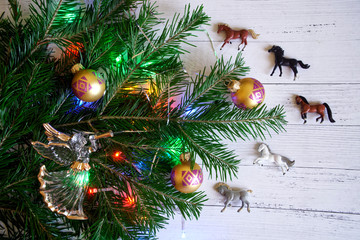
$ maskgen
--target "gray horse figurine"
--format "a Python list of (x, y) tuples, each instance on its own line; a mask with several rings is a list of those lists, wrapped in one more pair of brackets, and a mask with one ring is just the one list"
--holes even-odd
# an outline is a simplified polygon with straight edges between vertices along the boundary
[(252, 193), (252, 190), (242, 190), (236, 191), (231, 189), (227, 184), (220, 182), (215, 185), (215, 189), (222, 195), (226, 197), (225, 201), (225, 205), (221, 212), (224, 212), (227, 206), (231, 207), (231, 201), (237, 200), (241, 200), (242, 201), (242, 205), (238, 210), (237, 212), (240, 212), (243, 208), (245, 203), (247, 206), (247, 210), (250, 214), (250, 209), (249, 204), (250, 204), (248, 200), (248, 193)]

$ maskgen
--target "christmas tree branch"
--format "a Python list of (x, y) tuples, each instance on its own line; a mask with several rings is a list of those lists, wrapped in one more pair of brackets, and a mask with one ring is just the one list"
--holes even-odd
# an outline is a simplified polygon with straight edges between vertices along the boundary
[(179, 128), (181, 131), (191, 143), (199, 149), (207, 154), (213, 158), (217, 159), (220, 162), (224, 165), (227, 165), (230, 169), (234, 169), (235, 167), (235, 166), (230, 164), (217, 156), (213, 154), (209, 151), (205, 149), (198, 144), (185, 132), (183, 128), (179, 125)]
[(161, 149), (159, 150), (166, 151), (168, 149), (173, 149), (171, 148), (163, 148), (159, 147), (143, 146), (144, 145), (140, 146), (139, 146), (131, 144), (127, 144), (117, 141), (113, 139), (111, 139), (109, 140), (119, 145), (129, 148), (139, 149), (148, 150), (156, 150)]
[[(59, 1), (55, 10), (52, 14), (51, 19), (47, 25), (44, 33), (42, 37), (43, 38), (38, 39), (38, 40), (31, 52), (26, 56), (25, 57), (13, 71), (15, 74), (19, 68), (20, 69), (23, 65), (39, 48), (41, 46), (48, 43), (46, 40), (45, 40), (50, 30), (58, 12), (60, 8), (63, 1), (64, 0), (59, 0)], [(45, 6), (45, 4), (43, 5), (39, 5), (37, 4), (40, 9), (42, 9), (42, 6)], [(31, 4), (30, 8), (31, 8), (35, 11), (36, 11), (34, 7)], [(45, 19), (47, 17), (46, 15)]]
[(36, 178), (36, 176), (31, 176), (33, 177), (27, 177), (12, 183), (6, 186), (2, 187), (1, 191), (0, 192), (4, 191), (4, 190), (20, 183), (27, 181), (27, 180)]
[(31, 85), (34, 78), (38, 71), (39, 64), (36, 64), (34, 67), (26, 85), (26, 87), (22, 95), (24, 95), (23, 96), (20, 101), (20, 103), (16, 106), (17, 108), (13, 117), (13, 119), (8, 128), (7, 133), (1, 140), (0, 143), (0, 148), (6, 140), (7, 138), (11, 137), (11, 133), (14, 126), (19, 120), (18, 118), (20, 113), (23, 109), (23, 105), (25, 102), (26, 98), (30, 85)]
[[(108, 207), (108, 209), (110, 209), (112, 215), (116, 222), (126, 234), (130, 237), (131, 237), (131, 235), (128, 231), (126, 227), (118, 218), (116, 213), (114, 212), (112, 202), (108, 197), (107, 194), (104, 193), (103, 195), (105, 199), (105, 202)], [(97, 178), (99, 183), (101, 184), (101, 180), (99, 176), (99, 174), (97, 174), (96, 177)], [(98, 186), (101, 188), (105, 188), (109, 186), (107, 186)], [(105, 166), (104, 164), (103, 167)]]
[[(133, 7), (139, 0), (123, 0), (103, 1), (95, 0), (91, 6), (87, 6), (85, 13), (81, 8), (77, 14), (82, 17), (78, 19), (78, 23), (74, 24), (75, 23), (70, 24), (67, 22), (68, 20), (67, 14), (69, 13), (69, 9), (65, 9), (61, 14), (57, 20), (57, 25), (60, 27), (53, 29), (60, 33), (66, 33), (64, 34), (58, 34), (54, 36), (45, 39), (49, 42), (59, 42), (78, 41), (85, 34), (93, 31), (103, 23), (108, 24), (104, 22), (106, 22), (112, 18), (118, 15), (123, 9), (126, 6), (127, 9)], [(100, 10), (101, 8), (110, 10), (106, 14)], [(74, 3), (70, 0), (69, 3)], [(113, 6), (108, 6), (113, 3)], [(76, 3), (77, 5), (80, 3)], [(96, 16), (94, 17), (94, 13)]]
[[(201, 158), (206, 168), (209, 172), (210, 177), (212, 177), (212, 170), (215, 170), (216, 177), (217, 179), (219, 174), (221, 181), (227, 181), (227, 173), (229, 173), (230, 179), (237, 173), (237, 165), (240, 161), (236, 160), (234, 155), (229, 151), (225, 149), (221, 144), (217, 143), (215, 147), (215, 141), (208, 141), (211, 143), (208, 146), (211, 150), (206, 149), (198, 143), (188, 134), (183, 129), (179, 124), (180, 131), (184, 134), (186, 142), (189, 142), (189, 146), (191, 146), (191, 150), (197, 153)], [(225, 158), (220, 157), (224, 156)], [(216, 150), (214, 149), (216, 146)]]
[(172, 196), (173, 195), (166, 194), (151, 187), (147, 185), (143, 184), (138, 181), (135, 181), (128, 177), (122, 174), (108, 166), (97, 160), (94, 160), (97, 164), (101, 166), (113, 174), (119, 177), (120, 178), (125, 180), (125, 181), (130, 183), (135, 186), (150, 190), (150, 191), (158, 194), (164, 196), (164, 197), (173, 199), (175, 201), (181, 202), (192, 205), (197, 205), (197, 204), (180, 198)]
[(124, 180), (129, 183), (132, 187), (142, 191), (145, 189), (149, 191), (143, 192), (149, 198), (151, 194), (154, 196), (153, 200), (157, 202), (157, 205), (161, 205), (164, 208), (168, 209), (169, 211), (173, 211), (175, 205), (179, 207), (180, 211), (181, 211), (189, 217), (192, 217), (189, 213), (189, 208), (192, 212), (197, 219), (199, 213), (199, 209), (201, 206), (201, 202), (205, 201), (204, 196), (199, 195), (199, 193), (187, 194), (186, 196), (188, 200), (184, 199), (185, 195), (181, 195), (181, 197), (177, 197), (158, 190), (146, 184), (144, 184), (139, 181), (134, 181), (134, 179), (130, 178), (110, 167), (104, 164), (98, 160), (95, 160), (96, 163), (114, 175), (119, 177), (119, 178)]
[[(144, 1), (139, 12), (132, 12), (131, 8), (141, 2), (133, 0), (94, 0), (93, 4), (68, 0), (37, 0), (30, 7), (30, 18), (22, 20), (20, 8), (14, 0), (10, 0), (11, 17), (5, 18), (0, 13), (0, 155), (1, 159), (0, 180), (0, 222), (4, 223), (10, 239), (70, 239), (74, 238), (109, 239), (135, 239), (146, 234), (149, 238), (165, 225), (178, 208), (185, 218), (198, 218), (205, 199), (204, 191), (185, 194), (178, 192), (170, 183), (169, 171), (178, 163), (180, 153), (189, 152), (201, 159), (204, 167), (211, 175), (215, 173), (223, 180), (234, 175), (239, 162), (233, 151), (228, 150), (221, 140), (232, 140), (262, 137), (271, 130), (281, 132), (285, 123), (283, 109), (278, 107), (268, 110), (262, 107), (246, 111), (239, 110), (228, 100), (229, 94), (225, 85), (228, 80), (236, 79), (248, 72), (239, 53), (233, 63), (219, 59), (207, 75), (204, 69), (197, 77), (189, 79), (184, 70), (180, 55), (187, 52), (183, 44), (194, 45), (186, 41), (203, 24), (208, 24), (209, 18), (200, 6), (193, 11), (188, 4), (182, 15), (177, 14), (161, 27), (154, 4)], [(77, 160), (89, 159), (89, 163), (92, 167), (87, 176), (79, 175), (89, 188), (98, 190), (96, 195), (79, 185), (76, 178), (62, 175), (68, 173), (69, 166), (47, 160), (46, 192), (52, 205), (75, 215), (82, 215), (83, 207), (88, 221), (71, 221), (60, 212), (55, 213), (45, 206), (40, 194), (38, 181), (39, 167), (46, 160), (32, 148), (31, 141), (37, 140), (45, 145), (50, 132), (43, 130), (42, 123), (49, 123), (59, 131), (71, 135), (71, 144), (77, 141), (75, 133), (93, 131), (96, 135), (113, 130), (113, 138), (99, 140), (99, 146), (104, 148), (87, 156), (89, 135), (85, 135), (84, 145), (81, 151), (76, 150)], [(106, 92), (101, 100), (93, 103), (82, 103), (69, 94), (71, 77), (68, 71), (74, 62), (80, 62), (87, 68), (95, 69), (106, 78)], [(54, 59), (49, 47), (49, 43), (58, 45), (63, 54), (60, 59)], [(59, 153), (65, 149), (56, 150), (48, 148), (49, 153), (68, 159), (70, 155)], [(180, 104), (176, 107), (173, 97), (182, 97)], [(78, 54), (71, 53), (71, 46)], [(54, 137), (50, 140), (56, 142), (58, 138)], [(59, 148), (67, 146), (64, 142)], [(144, 85), (150, 82), (148, 89)]]
[(51, 113), (51, 117), (54, 117), (62, 107), (71, 95), (71, 94), (72, 93), (68, 92), (66, 93), (65, 93), (61, 96), (60, 96), (58, 101), (57, 104), (56, 104), (54, 109)]
[[(57, 6), (53, 14), (52, 15), (51, 19), (49, 23), (46, 28), (44, 35), (43, 39), (44, 38), (48, 35), (48, 34), (56, 17), (57, 13), (58, 13), (63, 2), (63, 0), (59, 0), (57, 4)], [(39, 7), (41, 7), (40, 5)]]
[[(119, 3), (112, 7), (110, 12), (105, 15), (105, 16), (100, 18), (99, 16), (99, 12), (98, 14), (96, 19), (97, 19), (94, 23), (82, 31), (71, 37), (81, 36), (86, 31), (93, 29), (101, 23), (105, 22), (106, 21), (112, 16), (124, 5), (124, 1), (119, 1)], [(98, 6), (101, 6), (100, 1), (99, 2)], [(137, 2), (137, 0), (136, 1), (133, 2)]]
[[(270, 120), (274, 120), (278, 119), (279, 120), (283, 119), (283, 115), (276, 115), (274, 116), (267, 116), (255, 118), (239, 119), (214, 120), (203, 120), (176, 118), (170, 118), (169, 121), (179, 123), (179, 124), (184, 123), (196, 123), (219, 124), (242, 123), (260, 122)], [(164, 121), (168, 121), (168, 118), (164, 117), (150, 117), (130, 116), (102, 116), (98, 117), (86, 120), (61, 124), (56, 125), (55, 127), (66, 127), (79, 125), (90, 122), (94, 122), (106, 120), (129, 120), (150, 121), (159, 122)]]
[[(195, 15), (194, 19), (189, 18), (189, 13), (190, 15), (189, 9), (186, 11), (182, 19), (179, 20), (178, 28), (177, 31), (171, 31), (177, 23), (173, 21), (173, 23), (170, 27), (169, 35), (172, 33), (166, 41), (162, 43), (143, 57), (139, 63), (130, 71), (124, 81), (121, 82), (121, 85), (117, 86), (117, 89), (109, 96), (101, 110), (99, 115), (103, 115), (106, 109), (112, 100), (120, 91), (122, 86), (128, 82), (137, 69), (139, 69), (146, 60), (155, 53), (159, 51), (166, 46), (171, 44), (173, 42), (183, 40), (188, 36), (187, 31), (190, 30), (194, 31), (202, 24), (206, 23), (208, 20), (208, 18), (203, 11), (203, 6), (194, 11), (193, 15)], [(167, 29), (166, 26), (161, 36), (167, 36)]]
[[(241, 55), (241, 52), (239, 52), (233, 64), (231, 63), (231, 59), (225, 63), (223, 57), (219, 59), (211, 69), (211, 70), (207, 77), (205, 74), (205, 70), (197, 75), (197, 79), (193, 80), (193, 87), (189, 86), (186, 91), (180, 107), (182, 109), (180, 115), (183, 115), (187, 110), (191, 106), (198, 101), (204, 103), (213, 102), (216, 98), (214, 96), (223, 98), (227, 91), (224, 91), (226, 81), (230, 79), (235, 79), (240, 76), (244, 76), (249, 69), (248, 67), (244, 67), (244, 62)], [(208, 95), (208, 97), (204, 99), (204, 95)]]
[[(36, 229), (40, 227), (42, 234), (41, 239), (57, 239), (56, 234), (59, 238), (61, 236), (66, 238), (65, 239), (70, 237), (70, 234), (65, 232), (61, 234), (61, 229), (55, 227), (55, 223), (53, 222), (51, 225), (51, 216), (47, 219), (42, 219), (40, 214), (43, 210), (44, 211), (48, 212), (50, 210), (46, 209), (38, 209), (38, 206), (34, 205), (31, 203), (29, 198), (24, 198), (23, 205), (24, 203), (24, 207), (26, 210), (26, 216), (24, 220), (29, 224), (24, 225), (23, 227), (26, 232), (28, 230), (25, 228), (36, 228)], [(44, 223), (43, 221), (48, 219), (49, 223)], [(60, 226), (65, 224), (57, 223)], [(70, 227), (65, 225), (65, 229), (66, 228)]]

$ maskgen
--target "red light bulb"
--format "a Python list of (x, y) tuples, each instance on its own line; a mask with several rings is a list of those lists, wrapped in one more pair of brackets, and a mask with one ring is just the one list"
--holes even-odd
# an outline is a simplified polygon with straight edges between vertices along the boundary
[(120, 151), (115, 151), (113, 154), (113, 159), (115, 160), (119, 160), (123, 159), (122, 154), (122, 152)]
[(97, 188), (89, 188), (88, 190), (88, 194), (93, 194), (97, 193)]

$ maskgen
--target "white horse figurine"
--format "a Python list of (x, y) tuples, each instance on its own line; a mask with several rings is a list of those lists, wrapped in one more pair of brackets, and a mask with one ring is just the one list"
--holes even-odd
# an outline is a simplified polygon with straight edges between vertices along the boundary
[(215, 185), (215, 189), (222, 195), (226, 197), (225, 201), (225, 205), (221, 212), (224, 212), (227, 206), (231, 207), (231, 201), (237, 200), (241, 200), (242, 201), (242, 205), (238, 210), (237, 212), (240, 212), (243, 208), (245, 203), (247, 206), (247, 210), (250, 214), (250, 209), (249, 204), (250, 204), (248, 200), (248, 193), (252, 193), (252, 190), (242, 190), (236, 191), (231, 189), (227, 184), (223, 183), (220, 182)]
[(272, 154), (270, 150), (266, 144), (263, 143), (259, 145), (258, 151), (261, 152), (261, 157), (257, 158), (253, 163), (253, 164), (257, 164), (256, 163), (260, 165), (259, 162), (262, 162), (263, 160), (267, 160), (274, 163), (282, 169), (283, 174), (284, 176), (286, 172), (285, 170), (289, 171), (289, 167), (293, 166), (295, 164), (295, 160), (293, 161), (292, 161), (286, 157), (283, 156), (278, 154)]

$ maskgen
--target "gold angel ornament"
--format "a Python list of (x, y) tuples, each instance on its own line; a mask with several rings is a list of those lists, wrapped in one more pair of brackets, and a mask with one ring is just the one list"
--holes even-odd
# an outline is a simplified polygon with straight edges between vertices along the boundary
[(89, 157), (91, 152), (97, 151), (98, 147), (97, 139), (109, 137), (113, 136), (112, 131), (101, 135), (97, 135), (86, 132), (76, 131), (71, 136), (56, 130), (49, 123), (43, 124), (47, 136), (48, 144), (36, 141), (31, 143), (40, 155), (44, 157), (52, 160), (61, 165), (70, 165), (70, 169), (56, 172), (48, 172), (45, 165), (42, 166), (38, 175), (38, 179), (40, 183), (40, 191), (48, 208), (54, 212), (64, 215), (69, 219), (82, 220), (86, 220), (87, 218), (83, 210), (83, 203), (89, 180), (89, 171), (91, 168), (89, 164)]

